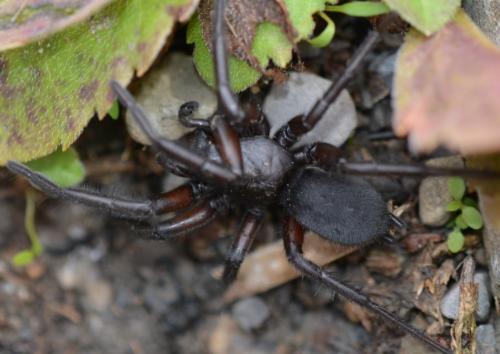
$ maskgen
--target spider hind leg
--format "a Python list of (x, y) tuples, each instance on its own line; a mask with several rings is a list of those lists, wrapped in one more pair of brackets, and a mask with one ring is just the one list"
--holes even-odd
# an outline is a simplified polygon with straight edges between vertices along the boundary
[(347, 299), (360, 305), (371, 311), (385, 320), (426, 343), (435, 349), (442, 353), (451, 354), (450, 350), (444, 347), (437, 342), (406, 323), (401, 319), (385, 310), (384, 308), (371, 301), (366, 295), (339, 280), (332, 274), (327, 272), (317, 265), (308, 260), (302, 254), (303, 232), (301, 225), (289, 216), (285, 222), (283, 237), (285, 249), (289, 262), (298, 270), (303, 274), (327, 286)]

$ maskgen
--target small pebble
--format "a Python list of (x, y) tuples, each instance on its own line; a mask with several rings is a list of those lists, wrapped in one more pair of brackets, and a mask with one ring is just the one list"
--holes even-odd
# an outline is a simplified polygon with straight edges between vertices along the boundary
[(232, 311), (234, 317), (238, 323), (241, 328), (246, 331), (256, 330), (256, 329), (260, 328), (269, 317), (270, 313), (269, 309), (267, 305), (264, 301), (257, 297), (251, 297), (249, 298), (243, 299), (234, 304)]
[(485, 324), (487, 325), (482, 325), (477, 327), (476, 331), (477, 349), (477, 354), (496, 354), (496, 350), (495, 348), (496, 344), (495, 331), (494, 326), (490, 324)]
[[(476, 320), (481, 322), (487, 320), (491, 306), (490, 302), (489, 279), (488, 274), (484, 272), (477, 272), (474, 277), (474, 282), (478, 284), (478, 297), (476, 315)], [(443, 297), (440, 304), (440, 308), (443, 315), (444, 316), (450, 319), (456, 319), (458, 316), (460, 289), (458, 282), (451, 287)]]
[[(419, 189), (419, 215), (420, 219), (425, 225), (432, 226), (443, 226), (448, 221), (450, 214), (447, 209), (448, 204), (453, 200), (448, 190), (448, 177), (427, 177), (421, 183)], [(450, 156), (448, 157), (436, 158), (428, 160), (426, 165), (435, 167), (460, 168), (464, 167), (463, 160), (460, 156)]]

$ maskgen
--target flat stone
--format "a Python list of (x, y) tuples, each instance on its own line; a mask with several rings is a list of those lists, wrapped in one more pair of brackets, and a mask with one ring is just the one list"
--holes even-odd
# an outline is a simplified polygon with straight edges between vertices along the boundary
[[(263, 110), (269, 121), (271, 128), (271, 136), (275, 135), (279, 128), (298, 115), (307, 113), (316, 101), (329, 87), (333, 82), (312, 73), (301, 73), (293, 72), (285, 83), (274, 83), (272, 88), (265, 100)], [(353, 101), (347, 90), (343, 90), (336, 101), (331, 105), (315, 128), (301, 138), (299, 142), (294, 145), (296, 147), (318, 142), (318, 141), (328, 143), (336, 146), (340, 146), (350, 137), (357, 125), (357, 115)]]
[[(474, 282), (478, 284), (478, 296), (476, 314), (476, 320), (481, 322), (487, 320), (490, 312), (491, 306), (490, 300), (489, 279), (488, 274), (484, 272), (477, 272), (474, 276)], [(456, 283), (451, 287), (443, 297), (440, 304), (441, 314), (449, 319), (454, 319), (458, 318), (460, 290), (459, 283)]]
[[(419, 189), (419, 216), (421, 221), (428, 226), (443, 226), (448, 221), (450, 214), (447, 209), (447, 205), (453, 200), (448, 190), (448, 177), (427, 177), (421, 183)], [(464, 165), (462, 157), (458, 156), (451, 156), (445, 157), (431, 159), (426, 162), (426, 165), (436, 167), (462, 168)]]
[[(177, 139), (192, 129), (184, 127), (178, 120), (178, 111), (180, 106), (187, 101), (196, 101), (200, 104), (194, 118), (206, 118), (212, 115), (217, 107), (217, 100), (214, 93), (200, 78), (196, 72), (191, 57), (181, 53), (173, 52), (166, 57), (140, 80), (138, 89), (134, 94), (137, 101), (146, 113), (151, 123), (162, 136), (171, 139)], [(126, 113), (126, 120), (129, 132), (133, 139), (145, 145), (151, 145), (148, 140), (136, 125), (129, 112)]]
[(241, 328), (246, 331), (254, 330), (260, 328), (269, 317), (270, 313), (269, 309), (267, 305), (264, 301), (257, 297), (251, 297), (238, 301), (233, 307), (232, 312), (234, 317), (238, 323)]

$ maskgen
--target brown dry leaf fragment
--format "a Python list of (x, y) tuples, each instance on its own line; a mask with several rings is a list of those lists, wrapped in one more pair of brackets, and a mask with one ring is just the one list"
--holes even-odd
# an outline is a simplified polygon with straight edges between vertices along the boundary
[[(240, 298), (264, 292), (296, 278), (300, 275), (287, 260), (284, 250), (282, 241), (278, 241), (260, 248), (248, 255), (243, 263), (235, 281), (226, 292), (224, 296), (225, 301), (230, 302)], [(303, 249), (305, 257), (318, 265), (322, 266), (342, 257), (356, 250), (358, 248), (336, 245), (323, 239), (311, 232), (307, 232), (305, 236)], [(222, 267), (213, 271), (216, 276), (222, 274)]]
[(19, 47), (40, 39), (44, 38), (67, 27), (80, 22), (86, 19), (112, 1), (110, 0), (5, 0), (0, 2), (0, 51)]
[[(460, 301), (458, 317), (454, 323), (451, 330), (452, 336), (452, 346), (454, 349), (456, 354), (471, 354), (476, 353), (476, 344), (475, 335), (476, 325), (475, 318), (478, 296), (478, 285), (474, 281), (475, 264), (474, 260), (470, 255), (464, 260), (460, 283)], [(464, 347), (462, 341), (464, 334), (469, 339)]]
[[(232, 0), (227, 2), (225, 13), (226, 31), (226, 43), (228, 51), (233, 55), (239, 59), (247, 62), (255, 68), (260, 69), (259, 62), (252, 53), (252, 45), (255, 35), (257, 25), (264, 22), (269, 22), (280, 27), (289, 39), (290, 43), (294, 43), (294, 39), (296, 35), (293, 27), (290, 22), (287, 10), (283, 0)], [(200, 2), (199, 11), (199, 17), (201, 24), (203, 38), (209, 49), (212, 50), (212, 27), (211, 14), (213, 14), (213, 0), (204, 0)]]
[(372, 329), (372, 324), (369, 312), (365, 308), (358, 304), (354, 303), (350, 301), (345, 301), (343, 307), (344, 312), (347, 317), (351, 322), (356, 323), (361, 323), (364, 328), (370, 333)]
[(430, 151), (442, 144), (465, 154), (490, 152), (500, 150), (499, 134), (500, 130), (500, 49), (490, 42), (461, 9), (454, 20), (434, 35), (427, 38), (415, 30), (409, 32), (399, 54), (395, 78), (394, 97), (395, 116), (393, 123), (396, 134), (402, 136), (409, 134), (411, 148), (420, 151)]
[(404, 260), (402, 256), (395, 251), (391, 250), (387, 250), (373, 249), (369, 253), (366, 259), (365, 265), (369, 271), (381, 274), (388, 277), (396, 277), (400, 273), (402, 269), (402, 265)]

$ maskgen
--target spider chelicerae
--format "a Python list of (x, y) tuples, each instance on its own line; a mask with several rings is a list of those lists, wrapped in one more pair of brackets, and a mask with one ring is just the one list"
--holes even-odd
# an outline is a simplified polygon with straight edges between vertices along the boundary
[[(233, 280), (259, 229), (265, 211), (269, 206), (280, 207), (286, 216), (282, 233), (285, 251), (290, 263), (303, 274), (318, 281), (354, 302), (370, 310), (387, 321), (425, 342), (440, 352), (449, 353), (448, 349), (373, 302), (365, 295), (303, 257), (302, 250), (304, 228), (312, 230), (327, 240), (346, 245), (365, 245), (384, 237), (392, 225), (401, 226), (401, 221), (389, 212), (380, 194), (367, 182), (353, 175), (434, 176), (456, 175), (478, 177), (500, 177), (492, 172), (456, 169), (445, 169), (416, 165), (390, 165), (348, 162), (341, 158), (341, 150), (337, 147), (320, 142), (297, 149), (291, 148), (302, 136), (312, 130), (349, 81), (365, 56), (377, 44), (378, 36), (376, 32), (369, 33), (354, 55), (346, 70), (315, 104), (308, 113), (293, 118), (273, 136), (269, 138), (269, 124), (261, 112), (258, 117), (245, 113), (229, 86), (227, 59), (224, 36), (224, 0), (217, 0), (214, 17), (213, 46), (218, 98), (218, 111), (207, 120), (192, 118), (197, 105), (194, 101), (181, 106), (179, 113), (180, 123), (196, 129), (177, 141), (166, 140), (158, 134), (128, 91), (115, 81), (110, 83), (113, 91), (120, 101), (130, 112), (138, 125), (159, 153), (159, 163), (168, 171), (177, 175), (190, 177), (190, 182), (151, 200), (136, 200), (104, 195), (81, 188), (59, 188), (44, 176), (13, 160), (7, 164), (9, 170), (29, 180), (32, 185), (52, 197), (65, 199), (105, 210), (116, 216), (150, 224), (150, 239), (164, 240), (199, 229), (229, 209), (239, 206), (245, 209), (245, 215), (238, 233), (231, 246), (226, 260), (223, 277), (228, 282)], [(176, 211), (176, 216), (163, 220), (157, 217)]]

